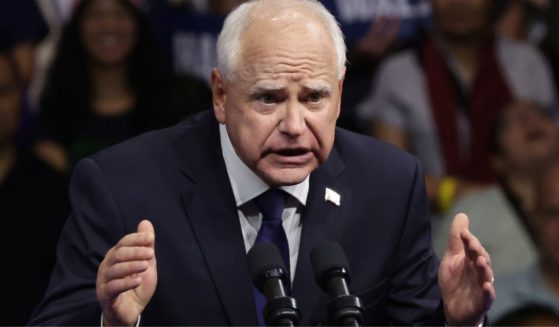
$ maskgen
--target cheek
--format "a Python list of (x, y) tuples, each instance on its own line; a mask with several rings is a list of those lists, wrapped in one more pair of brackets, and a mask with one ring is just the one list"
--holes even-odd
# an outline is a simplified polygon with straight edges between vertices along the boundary
[(131, 44), (135, 44), (137, 39), (137, 31), (133, 22), (131, 21), (126, 21), (128, 22), (123, 22), (123, 24), (122, 29), (125, 35), (127, 35), (129, 40)]
[(233, 144), (238, 155), (251, 167), (261, 156), (262, 152), (269, 139), (270, 133), (273, 128), (267, 121), (255, 119), (253, 118), (238, 114), (236, 115), (228, 116), (226, 119), (227, 130)]
[(225, 122), (228, 126), (241, 132), (251, 139), (251, 136), (255, 142), (262, 141), (262, 138), (269, 135), (276, 127), (278, 118), (272, 114), (273, 115), (268, 115), (259, 113), (250, 104), (242, 103), (241, 99), (233, 98), (229, 98), (225, 106)]
[(260, 151), (262, 142), (263, 144), (262, 136), (258, 129), (252, 129), (247, 126), (245, 126), (238, 131), (238, 141), (240, 149), (244, 152), (244, 155), (252, 160), (255, 160), (260, 157)]
[(80, 31), (80, 35), (82, 38), (87, 40), (90, 37), (96, 32), (98, 24), (93, 20), (95, 19), (88, 18), (84, 18), (81, 25)]
[(337, 116), (335, 111), (332, 110), (327, 113), (323, 115), (317, 116), (316, 119), (312, 120), (310, 124), (312, 125), (312, 130), (319, 140), (321, 144), (322, 143), (328, 144), (333, 142), (335, 131)]
[(86, 26), (83, 27), (81, 34), (81, 38), (83, 46), (87, 54), (90, 56), (93, 54), (97, 53), (97, 49), (94, 36), (95, 32), (90, 28)]
[(20, 104), (19, 100), (19, 96), (17, 93), (13, 93), (5, 96), (0, 96), (0, 112), (4, 113), (3, 117), (9, 117), (13, 116), (16, 117), (18, 116), (17, 112), (19, 112)]
[(552, 123), (548, 123), (550, 124), (547, 124), (545, 129), (546, 129), (549, 134), (553, 136), (553, 138), (559, 141), (559, 129)]
[(514, 153), (518, 153), (519, 146), (521, 148), (524, 143), (524, 139), (523, 134), (519, 133), (513, 133), (509, 132), (504, 135), (503, 136), (500, 141), (502, 150), (506, 153), (512, 154), (514, 157)]

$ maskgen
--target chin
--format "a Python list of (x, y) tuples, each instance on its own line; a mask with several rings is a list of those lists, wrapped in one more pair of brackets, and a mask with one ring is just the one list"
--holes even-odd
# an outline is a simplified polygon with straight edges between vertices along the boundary
[(269, 185), (272, 186), (286, 186), (298, 184), (304, 181), (310, 174), (314, 169), (304, 168), (286, 168), (282, 169), (278, 169), (270, 172), (265, 172), (259, 176)]

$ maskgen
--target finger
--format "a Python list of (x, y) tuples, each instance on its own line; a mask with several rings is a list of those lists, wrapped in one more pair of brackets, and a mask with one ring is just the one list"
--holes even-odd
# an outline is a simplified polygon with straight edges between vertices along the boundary
[(142, 280), (141, 277), (136, 276), (136, 277), (118, 279), (112, 280), (105, 285), (105, 290), (108, 297), (114, 299), (122, 293), (140, 286)]
[(484, 292), (487, 294), (490, 301), (489, 306), (490, 306), (492, 302), (496, 299), (496, 292), (494, 284), (489, 282), (485, 282), (483, 285)]
[(488, 263), (484, 257), (480, 256), (476, 261), (476, 266), (480, 280), (481, 286), (481, 299), (480, 307), (483, 312), (487, 312), (496, 298), (496, 293), (493, 282), (493, 272)]
[(138, 225), (137, 230), (140, 234), (141, 233), (145, 234), (149, 236), (150, 242), (149, 246), (150, 246), (154, 253), (154, 255), (149, 259), (150, 261), (150, 265), (154, 266), (154, 268), (156, 264), (155, 251), (155, 232), (153, 224), (148, 220), (143, 219)]
[(155, 237), (155, 231), (152, 223), (148, 220), (143, 220), (138, 224), (137, 231), (138, 233), (147, 235), (150, 243), (149, 245), (153, 248), (154, 247)]
[(489, 310), (493, 302), (495, 301), (496, 297), (496, 292), (493, 284), (489, 282), (485, 282), (482, 287), (483, 287), (483, 293), (482, 297), (483, 297), (482, 307), (484, 312), (490, 311)]
[(117, 243), (117, 247), (136, 246), (153, 246), (155, 239), (155, 235), (153, 225), (147, 220), (142, 220), (139, 224), (137, 228), (137, 233), (131, 233), (126, 235)]
[(152, 246), (154, 239), (154, 234), (152, 233), (139, 232), (135, 233), (128, 234), (121, 238), (115, 247), (124, 247), (145, 246)]
[(481, 256), (477, 258), (476, 262), (476, 266), (480, 280), (483, 283), (488, 282), (492, 284), (494, 280), (494, 274), (492, 269), (485, 257)]
[(107, 282), (117, 279), (128, 277), (135, 277), (134, 275), (146, 271), (149, 266), (148, 261), (134, 261), (130, 262), (117, 263), (104, 271), (104, 280)]
[(107, 264), (111, 266), (118, 263), (134, 261), (151, 260), (154, 255), (154, 249), (149, 247), (120, 247), (113, 249), (108, 257)]
[(464, 213), (459, 213), (454, 217), (449, 233), (447, 249), (447, 252), (450, 252), (452, 254), (456, 254), (464, 251), (464, 243), (461, 237), (461, 232), (468, 229), (469, 223), (468, 217)]
[(464, 243), (464, 247), (466, 248), (467, 255), (470, 259), (475, 260), (479, 256), (483, 256), (488, 262), (491, 266), (491, 259), (489, 254), (482, 245), (478, 238), (468, 230), (462, 230), (461, 237)]
[(155, 234), (154, 228), (152, 224), (149, 220), (144, 219), (138, 224), (137, 231), (139, 233), (148, 233)]

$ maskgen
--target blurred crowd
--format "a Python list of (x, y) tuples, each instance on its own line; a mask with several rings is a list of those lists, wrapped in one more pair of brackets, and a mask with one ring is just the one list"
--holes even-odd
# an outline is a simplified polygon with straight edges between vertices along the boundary
[[(470, 227), (491, 254), (498, 299), (489, 314), (490, 324), (502, 325), (545, 324), (559, 325), (559, 123), (558, 119), (559, 39), (559, 1), (543, 0), (321, 0), (339, 21), (348, 45), (348, 60), (339, 126), (387, 141), (414, 154), (423, 165), (428, 196), (431, 204), (433, 240), (436, 251), (441, 254), (453, 213), (464, 212), (470, 216)], [(53, 263), (58, 234), (69, 212), (68, 179), (78, 160), (139, 134), (172, 125), (196, 113), (211, 108), (210, 72), (217, 62), (215, 44), (226, 14), (244, 0), (1, 0), (0, 5), (0, 218), (0, 242), (8, 258), (1, 273), (7, 288), (8, 309), (0, 319), (2, 325), (24, 325), (45, 289)]]

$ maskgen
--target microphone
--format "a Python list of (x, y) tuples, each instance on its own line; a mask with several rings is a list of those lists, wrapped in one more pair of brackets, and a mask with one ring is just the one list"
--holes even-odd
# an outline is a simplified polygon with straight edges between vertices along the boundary
[(270, 243), (258, 243), (253, 246), (248, 253), (248, 259), (249, 267), (254, 283), (258, 290), (264, 294), (268, 302), (264, 308), (264, 318), (268, 326), (292, 326), (299, 325), (300, 319), (300, 314), (297, 308), (295, 299), (286, 295), (284, 285), (288, 284), (288, 279), (281, 255), (276, 246)]
[(322, 244), (314, 248), (311, 252), (311, 261), (316, 281), (323, 291), (329, 294), (331, 300), (329, 307), (330, 324), (340, 326), (358, 326), (362, 323), (363, 317), (363, 311), (361, 302), (359, 298), (350, 294), (348, 287), (350, 280), (349, 264), (342, 248), (338, 243), (330, 241)]

